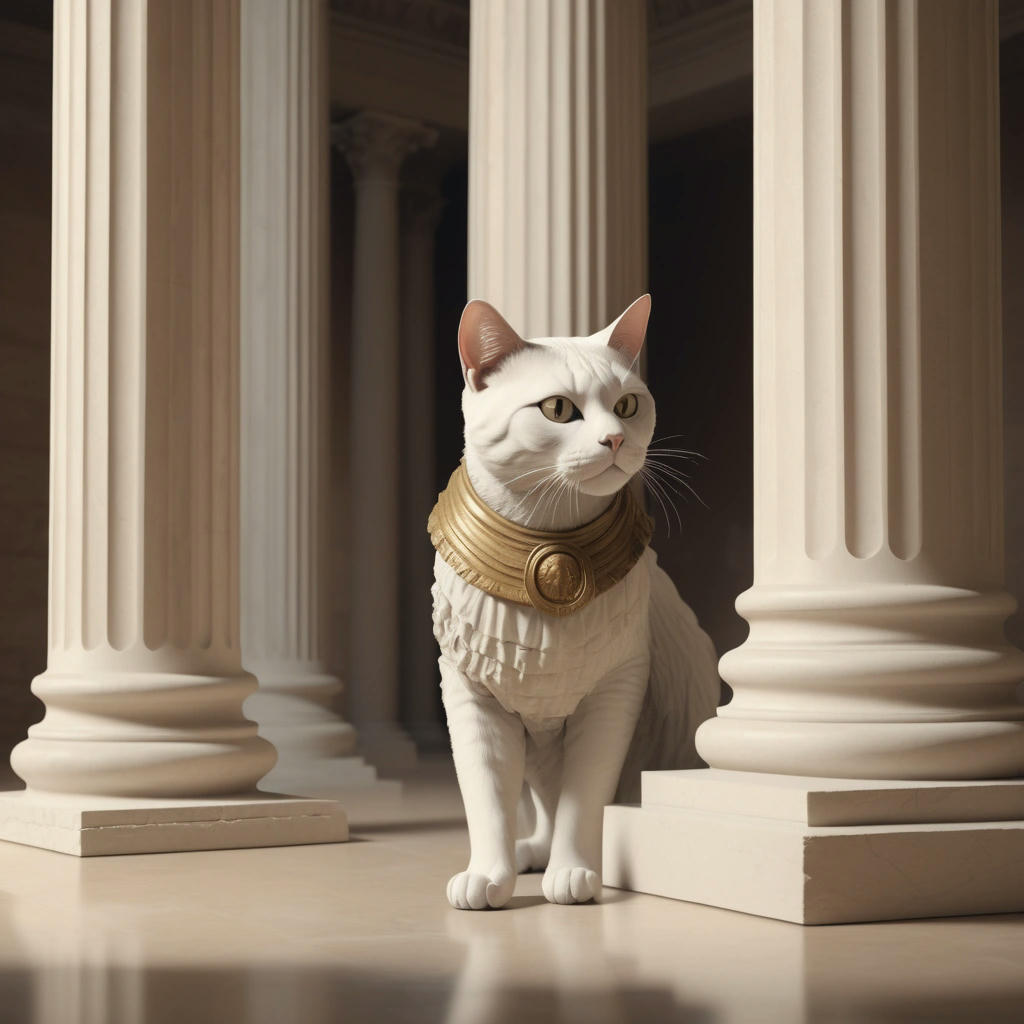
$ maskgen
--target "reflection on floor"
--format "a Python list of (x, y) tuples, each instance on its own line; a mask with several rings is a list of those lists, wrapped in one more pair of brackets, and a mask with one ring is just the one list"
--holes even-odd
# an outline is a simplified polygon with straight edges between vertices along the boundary
[(444, 900), (445, 881), (465, 860), (467, 844), (457, 791), (449, 772), (435, 767), (407, 785), (402, 802), (375, 808), (350, 804), (354, 841), (346, 845), (81, 860), (0, 842), (0, 1020), (5, 1024), (113, 1024), (397, 1022), (488, 1024), (557, 1021), (615, 1024), (619, 1022), (790, 1022), (1020, 1021), (1024, 1016), (1024, 915), (811, 929), (609, 889), (601, 905), (549, 907), (540, 896), (539, 876), (523, 877), (508, 910), (475, 914), (450, 910)]

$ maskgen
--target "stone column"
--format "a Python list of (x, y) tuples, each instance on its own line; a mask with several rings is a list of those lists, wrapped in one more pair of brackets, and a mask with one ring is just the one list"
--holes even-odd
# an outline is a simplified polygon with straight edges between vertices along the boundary
[(722, 672), (736, 695), (699, 733), (699, 752), (714, 767), (804, 775), (916, 779), (1002, 778), (1024, 774), (1024, 707), (1015, 698), (1024, 656), (1003, 639), (1002, 624), (1015, 605), (1003, 589), (1003, 569), (997, 5), (986, 1), (824, 3), (775, 1), (759, 12), (759, 60), (775, 81), (758, 80), (755, 210), (755, 581), (736, 606), (752, 626), (748, 640), (722, 660)]
[(586, 335), (606, 324), (645, 290), (647, 237), (647, 44), (644, 0), (490, 0), (473, 8), (470, 45), (469, 296), (491, 301), (523, 336)]
[(408, 153), (433, 143), (437, 133), (417, 122), (383, 113), (361, 112), (336, 127), (334, 139), (352, 166), (356, 193), (354, 274), (350, 371), (351, 387), (347, 412), (350, 440), (349, 481), (351, 504), (350, 570), (351, 602), (350, 661), (351, 713), (361, 733), (362, 748), (369, 760), (384, 774), (402, 774), (415, 766), (415, 746), (399, 725), (399, 553), (401, 541), (400, 492), (400, 371), (405, 352), (400, 342), (399, 169)]
[[(665, 802), (687, 811), (660, 821), (654, 832), (680, 825), (698, 806), (735, 812), (709, 841), (727, 847), (726, 835), (745, 814), (802, 822), (761, 835), (762, 852), (778, 841), (787, 852), (759, 878), (760, 893), (719, 884), (736, 865), (723, 853), (717, 876), (695, 884), (692, 898), (811, 922), (1024, 909), (1024, 882), (1000, 858), (1024, 854), (1024, 784), (1011, 781), (976, 786), (962, 780), (1013, 779), (1024, 775), (1024, 709), (1017, 696), (1024, 656), (1005, 642), (1001, 625), (1015, 605), (1003, 588), (998, 85), (998, 13), (996, 0), (871, 0), (759, 0), (755, 19), (755, 582), (736, 604), (750, 623), (749, 640), (721, 660), (722, 675), (735, 689), (734, 700), (698, 731), (697, 747), (714, 770), (647, 779), (634, 845)], [(674, 895), (698, 844), (678, 863), (676, 880), (616, 859), (615, 877)], [(616, 808), (608, 836), (613, 850), (622, 820)], [(996, 820), (997, 828), (962, 824)], [(667, 859), (679, 844), (661, 846)]]
[(239, 9), (236, 0), (58, 0), (54, 20), (54, 67), (50, 577), (48, 666), (32, 685), (47, 713), (12, 754), (12, 766), (30, 788), (1, 800), (0, 837), (80, 854), (278, 844), (344, 837), (345, 822), (332, 803), (222, 796), (250, 792), (275, 762), (274, 748), (243, 715), (241, 704), (257, 683), (242, 667), (238, 607), (238, 129)]
[(435, 235), (443, 205), (437, 185), (417, 182), (402, 190), (402, 345), (404, 354), (401, 369), (403, 547), (402, 551), (402, 655), (401, 662), (403, 719), (418, 747), (427, 751), (447, 748), (448, 738), (440, 705), (440, 681), (432, 619), (433, 548), (424, 541), (424, 524), (437, 498), (435, 455), (435, 366), (436, 330), (434, 284)]
[(245, 708), (278, 750), (278, 764), (260, 784), (263, 789), (312, 795), (372, 782), (376, 772), (355, 754), (356, 731), (333, 710), (343, 686), (326, 667), (328, 532), (328, 261), (329, 195), (328, 172), (327, 15), (325, 0), (246, 0), (242, 9), (242, 151), (241, 228), (242, 440), (241, 623), (246, 665), (260, 679), (259, 691), (248, 698)]

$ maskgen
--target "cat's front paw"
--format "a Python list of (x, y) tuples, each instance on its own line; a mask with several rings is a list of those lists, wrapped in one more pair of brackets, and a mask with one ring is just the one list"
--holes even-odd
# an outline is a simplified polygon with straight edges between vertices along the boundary
[(549, 865), (542, 880), (542, 889), (544, 896), (548, 902), (559, 904), (569, 904), (584, 903), (597, 898), (602, 888), (600, 876), (593, 870), (580, 866), (565, 866)]
[(473, 910), (496, 909), (504, 906), (511, 897), (514, 890), (516, 878), (515, 873), (505, 872), (493, 873), (494, 877), (484, 873), (467, 870), (454, 875), (449, 881), (447, 887), (447, 898), (453, 908), (463, 910)]

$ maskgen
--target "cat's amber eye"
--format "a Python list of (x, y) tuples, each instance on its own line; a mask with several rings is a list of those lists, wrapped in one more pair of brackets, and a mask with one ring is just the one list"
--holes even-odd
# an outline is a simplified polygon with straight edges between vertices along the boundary
[(539, 403), (539, 407), (546, 418), (558, 423), (566, 423), (574, 419), (583, 418), (577, 408), (571, 400), (563, 396), (552, 396)]
[(622, 396), (617, 402), (614, 407), (615, 415), (622, 419), (629, 418), (635, 415), (638, 410), (638, 397), (634, 394), (630, 393)]

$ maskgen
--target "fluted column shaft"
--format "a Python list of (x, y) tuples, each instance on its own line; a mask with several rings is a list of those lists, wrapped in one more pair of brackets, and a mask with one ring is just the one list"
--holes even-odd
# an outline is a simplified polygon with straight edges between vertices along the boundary
[(1015, 606), (1003, 589), (997, 0), (760, 0), (755, 13), (755, 582), (736, 604), (751, 625), (749, 640), (722, 660), (722, 675), (735, 689), (735, 699), (698, 733), (698, 750), (713, 767), (807, 775), (918, 779), (1014, 776), (1024, 773), (1024, 710), (1014, 692), (1024, 673), (1024, 657), (1003, 639), (1002, 622)]
[(274, 751), (242, 713), (242, 701), (256, 683), (241, 667), (238, 610), (238, 5), (236, 0), (57, 0), (54, 21), (51, 494), (48, 667), (32, 686), (46, 706), (45, 718), (14, 751), (11, 764), (32, 788), (68, 793), (155, 796), (222, 794), (249, 789), (274, 765)]
[(349, 405), (347, 411), (350, 439), (349, 477), (351, 493), (349, 580), (352, 587), (350, 645), (350, 708), (369, 758), (383, 770), (405, 768), (412, 762), (412, 744), (399, 733), (399, 658), (400, 442), (400, 318), (399, 169), (409, 152), (433, 142), (436, 134), (419, 123), (381, 113), (362, 112), (336, 127), (334, 138), (352, 166), (356, 194)]
[(605, 325), (645, 289), (647, 236), (647, 81), (645, 0), (485, 0), (472, 8), (470, 53), (469, 296), (491, 301), (523, 336), (585, 335)]
[(327, 506), (328, 266), (329, 187), (328, 182), (327, 12), (325, 0), (246, 0), (242, 10), (242, 268), (241, 272), (242, 390), (242, 634), (246, 665), (261, 683), (244, 708), (278, 749), (279, 761), (261, 787), (301, 793), (325, 792), (360, 770), (372, 778), (372, 772), (353, 757), (356, 733), (333, 709), (342, 686), (326, 665)]
[(443, 205), (437, 186), (406, 187), (402, 196), (402, 321), (403, 355), (401, 370), (403, 535), (402, 552), (402, 650), (403, 718), (415, 741), (425, 748), (445, 746), (448, 740), (440, 708), (440, 685), (432, 618), (433, 548), (424, 542), (423, 526), (437, 498), (435, 463), (435, 364), (436, 332), (434, 282), (435, 236)]

